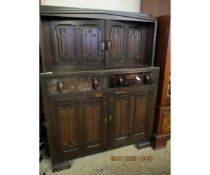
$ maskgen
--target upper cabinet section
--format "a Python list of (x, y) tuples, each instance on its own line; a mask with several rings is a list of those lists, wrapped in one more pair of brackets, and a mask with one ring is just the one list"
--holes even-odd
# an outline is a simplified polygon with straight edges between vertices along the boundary
[(63, 72), (83, 70), (107, 69), (114, 68), (137, 67), (153, 66), (154, 55), (155, 49), (156, 29), (157, 24), (155, 19), (131, 13), (126, 13), (102, 11), (94, 11), (68, 8), (50, 7), (42, 7), (40, 13), (41, 16), (40, 35), (41, 57), (42, 61), (43, 72)]

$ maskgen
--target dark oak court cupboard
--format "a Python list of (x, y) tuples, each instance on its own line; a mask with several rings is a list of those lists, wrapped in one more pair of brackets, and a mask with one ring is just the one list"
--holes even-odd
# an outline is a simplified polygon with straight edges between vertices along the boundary
[(129, 144), (136, 144), (140, 147), (149, 146), (152, 133), (158, 82), (159, 74), (159, 67), (153, 67), (155, 48), (157, 22), (155, 18), (134, 13), (81, 9), (74, 8), (42, 6), (40, 12), (40, 39), (41, 61), (43, 70), (40, 75), (43, 100), (44, 112), (46, 118), (50, 153), (53, 171), (60, 170), (64, 168), (70, 167), (68, 160), (86, 155), (95, 153)]
[(171, 122), (170, 107), (171, 90), (170, 79), (170, 71), (171, 73), (170, 66), (170, 15), (166, 15), (156, 18), (158, 19), (157, 46), (155, 60), (155, 65), (160, 67), (160, 76), (158, 94), (157, 98), (156, 113), (152, 141), (154, 149), (155, 148), (160, 148), (165, 146), (167, 142), (170, 138), (170, 120)]

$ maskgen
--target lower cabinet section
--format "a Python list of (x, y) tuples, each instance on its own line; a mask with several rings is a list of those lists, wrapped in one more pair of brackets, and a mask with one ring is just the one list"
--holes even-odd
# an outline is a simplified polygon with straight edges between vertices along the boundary
[[(78, 95), (66, 97), (57, 97), (50, 99), (48, 108), (51, 111), (49, 116), (51, 124), (52, 141), (51, 146), (53, 145), (53, 156), (52, 161), (54, 170), (62, 169), (62, 165), (60, 163), (70, 159), (82, 156), (125, 145), (134, 144), (139, 144), (148, 141), (151, 136), (151, 132), (153, 121), (156, 90), (155, 86), (152, 85), (145, 88), (117, 88), (110, 91), (100, 91), (85, 93), (78, 93)], [(69, 167), (69, 165), (64, 163), (65, 167)]]

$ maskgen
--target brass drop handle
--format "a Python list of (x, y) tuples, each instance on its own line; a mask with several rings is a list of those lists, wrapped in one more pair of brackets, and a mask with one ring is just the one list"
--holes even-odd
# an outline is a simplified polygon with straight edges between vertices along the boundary
[(92, 83), (93, 85), (93, 89), (97, 89), (99, 84), (99, 82), (97, 78), (93, 78), (92, 82), (93, 81)]
[(109, 121), (112, 122), (112, 117), (113, 116), (109, 115)]
[(58, 82), (59, 92), (63, 92), (63, 88), (64, 86), (62, 82), (63, 81), (60, 81)]

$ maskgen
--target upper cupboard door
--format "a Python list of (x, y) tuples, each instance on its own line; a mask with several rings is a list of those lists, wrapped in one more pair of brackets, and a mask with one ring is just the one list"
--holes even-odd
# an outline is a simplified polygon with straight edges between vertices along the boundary
[(106, 22), (106, 38), (107, 42), (106, 61), (106, 67), (120, 67), (120, 65), (125, 64), (126, 60), (127, 62), (126, 55), (126, 25), (124, 24), (126, 23), (114, 21), (108, 20)]
[(68, 20), (64, 21), (56, 21), (50, 22), (51, 30), (51, 35), (53, 39), (54, 61), (55, 65), (68, 65), (69, 68), (82, 68), (89, 68), (89, 66), (103, 66), (104, 60), (104, 53), (103, 49), (104, 33), (105, 22), (102, 20)]
[(140, 64), (144, 65), (149, 63), (150, 64), (152, 57), (148, 53), (152, 53), (152, 45), (153, 41), (152, 30), (154, 26), (153, 26), (149, 24), (142, 24), (134, 22), (125, 22), (111, 21), (107, 21), (106, 36), (107, 41), (106, 64), (107, 67), (126, 67), (140, 65)]

